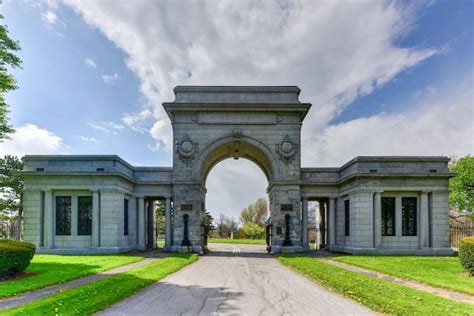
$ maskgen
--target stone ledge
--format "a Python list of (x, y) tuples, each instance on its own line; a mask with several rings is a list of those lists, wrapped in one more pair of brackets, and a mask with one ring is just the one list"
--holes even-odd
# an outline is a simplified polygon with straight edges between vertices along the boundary
[(133, 246), (127, 247), (110, 247), (88, 248), (50, 248), (38, 247), (36, 253), (41, 254), (108, 254), (128, 252), (128, 251), (137, 250), (137, 247)]
[(450, 248), (402, 248), (398, 249), (380, 248), (358, 248), (354, 247), (332, 246), (329, 250), (333, 252), (341, 252), (355, 254), (371, 254), (394, 255), (424, 255), (428, 256), (432, 255), (439, 256), (447, 256), (452, 254), (453, 250)]

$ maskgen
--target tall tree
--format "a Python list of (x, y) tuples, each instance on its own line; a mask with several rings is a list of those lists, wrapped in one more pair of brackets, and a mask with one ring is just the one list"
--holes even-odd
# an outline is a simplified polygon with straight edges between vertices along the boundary
[(233, 218), (227, 216), (221, 213), (217, 219), (215, 221), (215, 228), (221, 238), (230, 238), (232, 233), (237, 231), (239, 227), (238, 226), (238, 222)]
[[(8, 71), (8, 66), (12, 68), (20, 67), (21, 63), (21, 59), (14, 54), (21, 49), (18, 42), (11, 39), (8, 35), (8, 30), (6, 25), (0, 24), (0, 141), (5, 138), (15, 130), (8, 124), (8, 106), (5, 102), (5, 98), (4, 94), (9, 91), (17, 88), (16, 80)], [(3, 20), (4, 16), (0, 15), (0, 20)]]
[(7, 155), (4, 158), (0, 158), (0, 218), (9, 222), (11, 226), (16, 220), (17, 226), (15, 239), (20, 239), (22, 212), (23, 182), (21, 171), (23, 168), (23, 162), (18, 157)]
[(256, 202), (251, 204), (245, 208), (241, 212), (240, 219), (243, 224), (248, 223), (254, 223), (259, 225), (263, 227), (268, 217), (268, 204), (266, 198), (259, 198)]
[(460, 211), (466, 211), (471, 212), (470, 219), (474, 221), (474, 157), (466, 156), (459, 159), (452, 164), (450, 168), (450, 172), (457, 173), (456, 177), (450, 179), (449, 184), (449, 199), (451, 206)]
[(165, 230), (166, 212), (166, 204), (165, 200), (158, 200), (156, 204), (156, 229), (157, 237), (160, 237), (165, 234)]
[(212, 216), (209, 211), (206, 210), (205, 212), (204, 231), (204, 244), (207, 245), (208, 236), (211, 231), (215, 229), (214, 225), (213, 227), (213, 222), (214, 220)]

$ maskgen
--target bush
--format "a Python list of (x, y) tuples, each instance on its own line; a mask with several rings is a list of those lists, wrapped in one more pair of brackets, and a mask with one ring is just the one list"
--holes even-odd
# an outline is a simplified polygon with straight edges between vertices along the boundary
[(474, 237), (464, 237), (459, 243), (459, 253), (460, 261), (463, 267), (472, 275), (474, 275)]
[(13, 240), (0, 240), (0, 277), (11, 276), (18, 273), (22, 272), (29, 266), (30, 262), (34, 255), (36, 248), (33, 244), (25, 242)]

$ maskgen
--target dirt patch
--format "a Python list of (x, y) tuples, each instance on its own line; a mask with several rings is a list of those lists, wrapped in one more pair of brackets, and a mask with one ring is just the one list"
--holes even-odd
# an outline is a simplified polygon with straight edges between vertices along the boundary
[(473, 275), (472, 275), (468, 272), (463, 272), (459, 274), (463, 277), (470, 278), (474, 277)]
[(38, 273), (32, 272), (24, 272), (12, 276), (8, 276), (0, 277), (0, 282), (4, 282), (14, 280), (18, 280), (33, 276), (37, 274)]

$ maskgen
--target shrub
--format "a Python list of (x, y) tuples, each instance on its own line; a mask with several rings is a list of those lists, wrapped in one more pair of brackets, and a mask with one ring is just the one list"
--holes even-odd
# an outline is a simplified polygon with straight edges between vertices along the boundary
[(28, 267), (36, 249), (35, 245), (26, 242), (11, 240), (0, 240), (0, 277), (11, 276), (18, 273), (22, 272)]
[(463, 267), (472, 275), (474, 275), (474, 237), (464, 237), (459, 243), (459, 253), (460, 261)]

